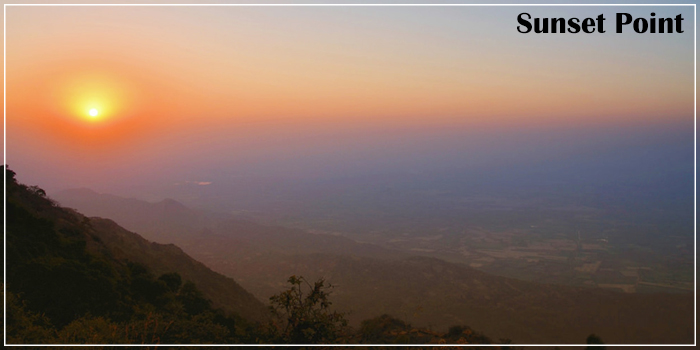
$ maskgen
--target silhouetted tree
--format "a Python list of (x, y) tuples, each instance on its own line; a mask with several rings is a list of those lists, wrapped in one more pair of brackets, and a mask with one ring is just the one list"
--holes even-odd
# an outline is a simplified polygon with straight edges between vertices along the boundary
[(330, 310), (331, 303), (329, 299), (331, 285), (326, 283), (324, 279), (320, 279), (312, 285), (302, 277), (292, 276), (287, 281), (292, 285), (290, 289), (270, 298), (271, 308), (276, 317), (270, 328), (272, 340), (276, 342), (298, 344), (338, 343), (344, 335), (344, 331), (347, 324), (343, 314)]

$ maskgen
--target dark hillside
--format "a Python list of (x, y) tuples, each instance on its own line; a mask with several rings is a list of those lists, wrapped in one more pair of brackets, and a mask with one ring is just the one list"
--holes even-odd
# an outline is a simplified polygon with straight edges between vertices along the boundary
[(212, 300), (214, 307), (219, 307), (237, 313), (246, 319), (258, 321), (264, 320), (268, 313), (267, 308), (258, 300), (245, 290), (232, 279), (215, 272), (186, 254), (178, 247), (172, 244), (161, 244), (149, 242), (140, 236), (124, 229), (111, 220), (99, 218), (91, 218), (90, 223), (95, 230), (95, 234), (100, 240), (112, 253), (115, 258), (139, 263), (149, 267), (157, 275), (177, 271), (185, 280), (189, 280), (196, 284), (206, 297)]
[(230, 279), (213, 272), (184, 254), (179, 248), (151, 243), (107, 220), (87, 218), (72, 210), (61, 208), (47, 196), (41, 188), (22, 185), (16, 181), (14, 172), (7, 170), (7, 218), (6, 227), (8, 314), (6, 321), (9, 343), (136, 343), (161, 343), (236, 342), (247, 341), (246, 334), (240, 331), (251, 325), (249, 320), (263, 320), (267, 312), (265, 306)]

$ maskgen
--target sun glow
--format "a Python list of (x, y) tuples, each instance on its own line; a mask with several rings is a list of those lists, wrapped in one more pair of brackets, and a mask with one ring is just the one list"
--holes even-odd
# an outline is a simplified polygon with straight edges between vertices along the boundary
[(62, 115), (67, 119), (75, 122), (106, 126), (122, 121), (135, 113), (135, 92), (133, 86), (129, 81), (120, 77), (118, 73), (105, 70), (78, 72), (71, 71), (62, 74), (55, 80), (52, 98), (56, 103), (58, 115)]

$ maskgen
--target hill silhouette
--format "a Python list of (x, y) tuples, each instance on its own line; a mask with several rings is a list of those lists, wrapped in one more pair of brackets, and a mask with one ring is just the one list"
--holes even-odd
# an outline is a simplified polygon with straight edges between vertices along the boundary
[(268, 313), (266, 307), (259, 301), (232, 279), (224, 276), (211, 270), (203, 264), (193, 259), (173, 244), (160, 244), (150, 242), (136, 234), (128, 231), (118, 225), (113, 220), (98, 218), (91, 218), (90, 223), (95, 230), (95, 234), (116, 259), (123, 261), (129, 261), (146, 265), (156, 276), (171, 272), (177, 272), (183, 279), (188, 280), (196, 284), (206, 298), (210, 299), (215, 307), (236, 313), (249, 320), (258, 321), (264, 320)]
[(38, 187), (22, 185), (16, 181), (14, 172), (6, 170), (7, 208), (7, 267), (8, 317), (6, 321), (9, 343), (62, 343), (135, 343), (245, 342), (247, 338), (240, 333), (256, 321), (263, 321), (270, 315), (264, 305), (230, 278), (217, 274), (188, 256), (175, 246), (151, 243), (108, 220), (86, 217), (73, 210), (60, 207)]

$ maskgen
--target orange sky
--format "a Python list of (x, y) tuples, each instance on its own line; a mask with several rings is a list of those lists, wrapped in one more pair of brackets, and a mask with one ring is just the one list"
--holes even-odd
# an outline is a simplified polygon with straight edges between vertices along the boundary
[[(220, 131), (260, 123), (268, 128), (288, 125), (434, 127), (449, 125), (465, 127), (519, 127), (533, 125), (582, 125), (688, 121), (693, 112), (692, 32), (667, 37), (616, 35), (554, 37), (518, 34), (513, 28), (519, 8), (263, 8), (8, 7), (7, 14), (7, 122), (10, 141), (23, 140), (15, 149), (52, 145), (85, 152), (140, 148), (137, 143), (163, 139), (173, 134), (192, 131), (207, 140), (206, 130)], [(601, 13), (601, 9), (546, 9), (539, 13), (562, 14), (579, 11), (581, 16)], [(94, 120), (86, 114), (91, 107), (101, 111)], [(603, 10), (610, 17), (614, 9)]]

